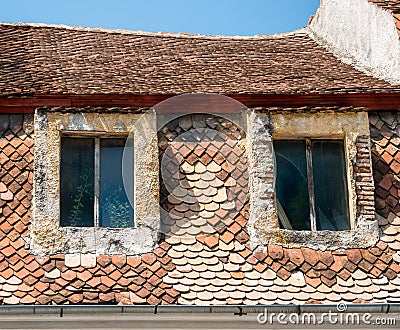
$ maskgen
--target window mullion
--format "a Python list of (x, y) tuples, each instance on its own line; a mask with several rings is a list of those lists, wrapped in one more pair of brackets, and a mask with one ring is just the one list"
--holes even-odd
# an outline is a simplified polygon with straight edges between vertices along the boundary
[(99, 226), (99, 211), (100, 189), (100, 138), (95, 138), (95, 154), (94, 175), (94, 226), (97, 227)]
[(310, 213), (311, 229), (312, 231), (316, 231), (316, 217), (315, 202), (314, 185), (313, 170), (312, 159), (311, 140), (307, 138), (306, 143), (306, 150), (307, 168), (308, 190), (309, 195)]

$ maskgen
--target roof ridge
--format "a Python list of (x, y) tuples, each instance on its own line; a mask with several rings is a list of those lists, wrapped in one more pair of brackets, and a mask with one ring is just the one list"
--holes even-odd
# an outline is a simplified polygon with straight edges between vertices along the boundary
[(37, 28), (49, 28), (71, 30), (75, 31), (104, 33), (125, 34), (148, 36), (163, 37), (191, 38), (196, 39), (217, 39), (240, 40), (255, 40), (259, 39), (282, 38), (292, 36), (306, 35), (307, 26), (293, 31), (273, 34), (259, 34), (251, 36), (236, 36), (218, 35), (196, 34), (181, 32), (177, 33), (171, 32), (151, 32), (140, 30), (117, 29), (97, 27), (74, 26), (62, 24), (32, 23), (24, 22), (0, 22), (0, 26), (30, 27)]

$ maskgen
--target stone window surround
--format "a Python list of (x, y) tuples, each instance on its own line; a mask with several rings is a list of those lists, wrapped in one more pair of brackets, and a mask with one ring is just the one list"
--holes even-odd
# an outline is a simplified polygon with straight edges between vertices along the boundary
[[(323, 112), (313, 113), (275, 112), (277, 113), (260, 115), (252, 114), (249, 129), (251, 144), (249, 159), (250, 191), (250, 218), (248, 224), (251, 246), (264, 246), (270, 244), (282, 245), (288, 247), (306, 247), (324, 250), (370, 247), (377, 242), (379, 234), (378, 224), (375, 219), (374, 196), (374, 187), (372, 173), (371, 151), (369, 136), (369, 120), (366, 112), (347, 112), (343, 113)], [(350, 220), (352, 230), (342, 231), (300, 231), (280, 229), (275, 204), (274, 184), (275, 184), (273, 147), (272, 143), (273, 139), (299, 139), (302, 138), (343, 139), (345, 145), (346, 169), (348, 181)], [(354, 174), (354, 168), (360, 169)]]
[[(30, 243), (32, 252), (41, 255), (59, 253), (107, 254), (120, 254), (135, 255), (152, 251), (158, 239), (160, 218), (158, 206), (158, 147), (156, 139), (148, 144), (150, 134), (155, 134), (155, 120), (141, 120), (142, 128), (135, 124), (142, 115), (133, 113), (107, 113), (81, 112), (71, 113), (47, 111), (38, 109), (35, 114), (35, 155), (33, 195), (32, 229)], [(88, 133), (101, 135), (134, 137), (134, 216), (135, 226), (131, 228), (73, 227), (60, 227), (59, 188), (60, 142), (64, 132), (71, 136), (81, 136)], [(140, 130), (140, 134), (136, 134), (136, 130)], [(153, 116), (147, 113), (147, 118)]]
[[(249, 158), (250, 214), (248, 225), (251, 246), (264, 246), (268, 244), (277, 244), (289, 247), (308, 247), (320, 249), (334, 249), (372, 246), (378, 240), (378, 226), (374, 216), (372, 175), (368, 117), (365, 112), (335, 113), (275, 113), (271, 115), (261, 112), (248, 111), (246, 115), (247, 119), (247, 146)], [(158, 159), (158, 146), (156, 140), (150, 143), (150, 150), (145, 157), (138, 152), (152, 133), (156, 136), (156, 114), (150, 114), (146, 121), (146, 129), (135, 135), (134, 143), (135, 161), (135, 195), (134, 199), (135, 227), (124, 229), (68, 227), (59, 227), (59, 186), (60, 138), (63, 130), (80, 132), (93, 131), (114, 133), (129, 132), (142, 114), (77, 112), (75, 113), (46, 111), (38, 109), (35, 115), (35, 165), (31, 244), (32, 251), (37, 254), (70, 253), (120, 254), (137, 255), (151, 251), (158, 242), (160, 217), (158, 204), (159, 194)], [(308, 232), (280, 229), (276, 212), (274, 194), (274, 161), (272, 143), (272, 138), (339, 138), (345, 140), (350, 203), (350, 214), (352, 230), (335, 232), (331, 231)], [(367, 179), (366, 183), (358, 182), (353, 172), (353, 165), (359, 165), (359, 161), (364, 161), (367, 172), (361, 180)], [(368, 187), (366, 210), (358, 205), (360, 191), (359, 185)], [(367, 159), (359, 159), (357, 148), (367, 148)], [(372, 181), (372, 207), (369, 201), (371, 186), (368, 179)], [(140, 138), (144, 131), (149, 132), (148, 136)], [(137, 171), (138, 167), (145, 170)]]

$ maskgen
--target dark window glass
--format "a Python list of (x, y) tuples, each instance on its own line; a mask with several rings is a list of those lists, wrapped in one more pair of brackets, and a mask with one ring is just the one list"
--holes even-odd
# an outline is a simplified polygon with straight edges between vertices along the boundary
[[(310, 230), (314, 228), (318, 230), (350, 230), (346, 171), (343, 141), (329, 140), (276, 140), (274, 146), (276, 161), (276, 185), (277, 211), (281, 227), (286, 229), (301, 230)], [(313, 207), (309, 200), (315, 200), (315, 223), (310, 217), (310, 211)], [(307, 141), (311, 143), (311, 152), (306, 152)]]
[(61, 138), (61, 153), (60, 192), (61, 196), (60, 200), (61, 222), (62, 226), (94, 226), (94, 139), (90, 138)]
[[(101, 139), (100, 144), (100, 217), (99, 222), (101, 227), (124, 228), (133, 227), (133, 210), (128, 199), (127, 192), (132, 200), (133, 193), (133, 166), (125, 168), (125, 173), (122, 173), (122, 164), (124, 148), (126, 139)], [(133, 164), (133, 148), (128, 146), (125, 155), (128, 164)], [(123, 181), (123, 176), (132, 184), (127, 185), (130, 191), (125, 192)]]
[(276, 159), (276, 191), (279, 217), (282, 227), (286, 229), (303, 230), (310, 230), (309, 209), (308, 182), (307, 178), (306, 149), (306, 145), (305, 141), (298, 141), (278, 140), (274, 142), (274, 147)]
[(343, 141), (338, 141), (314, 140), (312, 143), (312, 157), (314, 181), (314, 190), (316, 209), (316, 220), (317, 230), (350, 230), (347, 187), (347, 182), (345, 170), (345, 161)]

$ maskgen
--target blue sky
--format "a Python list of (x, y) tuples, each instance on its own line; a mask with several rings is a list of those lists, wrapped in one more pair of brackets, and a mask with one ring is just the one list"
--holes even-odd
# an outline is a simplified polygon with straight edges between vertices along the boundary
[(295, 30), (307, 24), (309, 17), (315, 13), (320, 0), (197, 0), (79, 0), (51, 0), (10, 0), (0, 2), (0, 22), (28, 22), (61, 24), (96, 27), (119, 28), (132, 30), (179, 32), (219, 35), (247, 35), (280, 33)]

